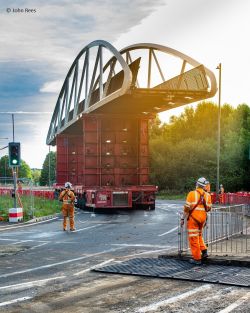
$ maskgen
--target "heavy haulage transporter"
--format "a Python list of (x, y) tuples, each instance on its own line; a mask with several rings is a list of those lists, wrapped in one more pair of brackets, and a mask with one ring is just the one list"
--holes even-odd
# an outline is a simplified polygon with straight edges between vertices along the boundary
[(57, 162), (56, 167), (56, 185), (58, 189), (67, 181), (71, 182), (78, 197), (79, 204), (91, 208), (136, 208), (143, 207), (154, 209), (157, 187), (149, 184), (149, 165), (148, 126), (150, 121), (157, 113), (215, 96), (217, 89), (215, 75), (203, 65), (190, 57), (176, 50), (160, 45), (148, 43), (134, 44), (119, 51), (106, 41), (98, 40), (91, 43), (81, 50), (71, 66), (65, 79), (56, 104), (50, 125), (46, 141), (48, 145), (56, 145)]

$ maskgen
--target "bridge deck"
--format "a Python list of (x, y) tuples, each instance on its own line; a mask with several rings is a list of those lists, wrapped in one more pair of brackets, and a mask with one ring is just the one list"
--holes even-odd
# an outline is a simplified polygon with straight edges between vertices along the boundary
[(208, 95), (208, 91), (198, 91), (194, 90), (190, 91), (186, 90), (171, 90), (155, 89), (139, 88), (135, 88), (130, 90), (130, 92), (111, 101), (105, 104), (105, 106), (98, 106), (98, 103), (93, 106), (93, 113), (100, 113), (127, 114), (156, 113), (161, 112), (201, 100), (206, 99)]

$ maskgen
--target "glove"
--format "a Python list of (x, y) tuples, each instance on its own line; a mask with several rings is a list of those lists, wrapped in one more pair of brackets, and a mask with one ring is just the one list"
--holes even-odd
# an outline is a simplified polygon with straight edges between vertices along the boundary
[(181, 218), (180, 225), (182, 228), (185, 222), (184, 218)]

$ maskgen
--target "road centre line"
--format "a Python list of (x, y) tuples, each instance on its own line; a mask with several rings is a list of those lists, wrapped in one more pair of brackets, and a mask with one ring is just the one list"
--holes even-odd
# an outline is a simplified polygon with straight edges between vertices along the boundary
[(115, 249), (111, 249), (96, 253), (82, 256), (83, 257), (80, 257), (68, 260), (50, 264), (45, 265), (38, 267), (28, 269), (20, 271), (10, 273), (6, 274), (0, 275), (0, 278), (4, 278), (17, 275), (22, 274), (28, 273), (43, 269), (50, 268), (60, 265), (66, 264), (85, 259), (95, 256), (111, 252), (115, 251), (121, 248), (117, 248)]
[(204, 291), (212, 288), (212, 286), (208, 284), (201, 286), (189, 291), (165, 300), (160, 301), (141, 308), (136, 312), (141, 313), (145, 313), (151, 311), (157, 310), (160, 306), (164, 306), (169, 304), (174, 303), (178, 301), (186, 298), (189, 297), (198, 292)]
[(29, 297), (30, 296), (26, 297), (18, 298), (16, 299), (0, 303), (0, 307), (9, 305), (15, 303), (31, 299), (34, 297)]
[(158, 235), (160, 237), (168, 234), (173, 232), (178, 229), (178, 226), (176, 226), (176, 227), (162, 234)]
[(41, 280), (34, 281), (23, 283), (11, 285), (0, 287), (0, 290), (10, 289), (12, 290), (21, 289), (30, 288), (36, 286), (42, 286), (46, 284), (46, 283), (50, 281), (55, 280), (66, 278), (66, 276), (57, 276), (59, 277), (55, 277)]
[(250, 292), (247, 292), (244, 296), (240, 298), (236, 301), (227, 307), (217, 313), (228, 313), (235, 309), (236, 308), (241, 305), (250, 298)]
[(72, 275), (77, 276), (78, 276), (91, 270), (96, 268), (107, 264), (113, 261), (114, 261), (114, 259), (110, 259), (108, 260), (96, 265), (81, 271), (74, 274)]

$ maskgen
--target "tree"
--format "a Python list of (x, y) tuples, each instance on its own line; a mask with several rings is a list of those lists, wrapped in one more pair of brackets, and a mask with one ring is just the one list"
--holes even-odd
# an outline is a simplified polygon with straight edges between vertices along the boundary
[(40, 185), (42, 186), (49, 185), (53, 182), (55, 181), (55, 176), (56, 158), (56, 153), (52, 151), (46, 155), (46, 156), (41, 172), (40, 181)]
[[(210, 102), (200, 102), (195, 109), (187, 107), (179, 117), (172, 117), (169, 124), (160, 124), (157, 119), (152, 123), (149, 144), (150, 146), (151, 182), (159, 186), (160, 189), (175, 190), (181, 192), (194, 188), (194, 184), (198, 177), (203, 176), (207, 177), (210, 181), (212, 185), (212, 190), (215, 190), (216, 180), (216, 171), (217, 167), (216, 163), (217, 135), (218, 128), (217, 124), (218, 106)], [(225, 186), (227, 191), (249, 190), (250, 163), (249, 156), (250, 134), (250, 107), (244, 104), (240, 105), (235, 109), (226, 103), (221, 109), (221, 147), (220, 170), (220, 182)]]
[[(0, 177), (8, 177), (12, 178), (13, 176), (11, 167), (9, 167), (9, 157), (6, 155), (0, 159)], [(31, 170), (28, 164), (23, 160), (22, 159), (20, 167), (18, 167), (18, 169), (17, 173), (19, 178), (26, 178), (31, 179), (32, 175), (31, 174)]]
[(40, 181), (41, 171), (40, 169), (34, 169), (30, 170), (32, 171), (32, 179), (35, 185), (38, 185)]

